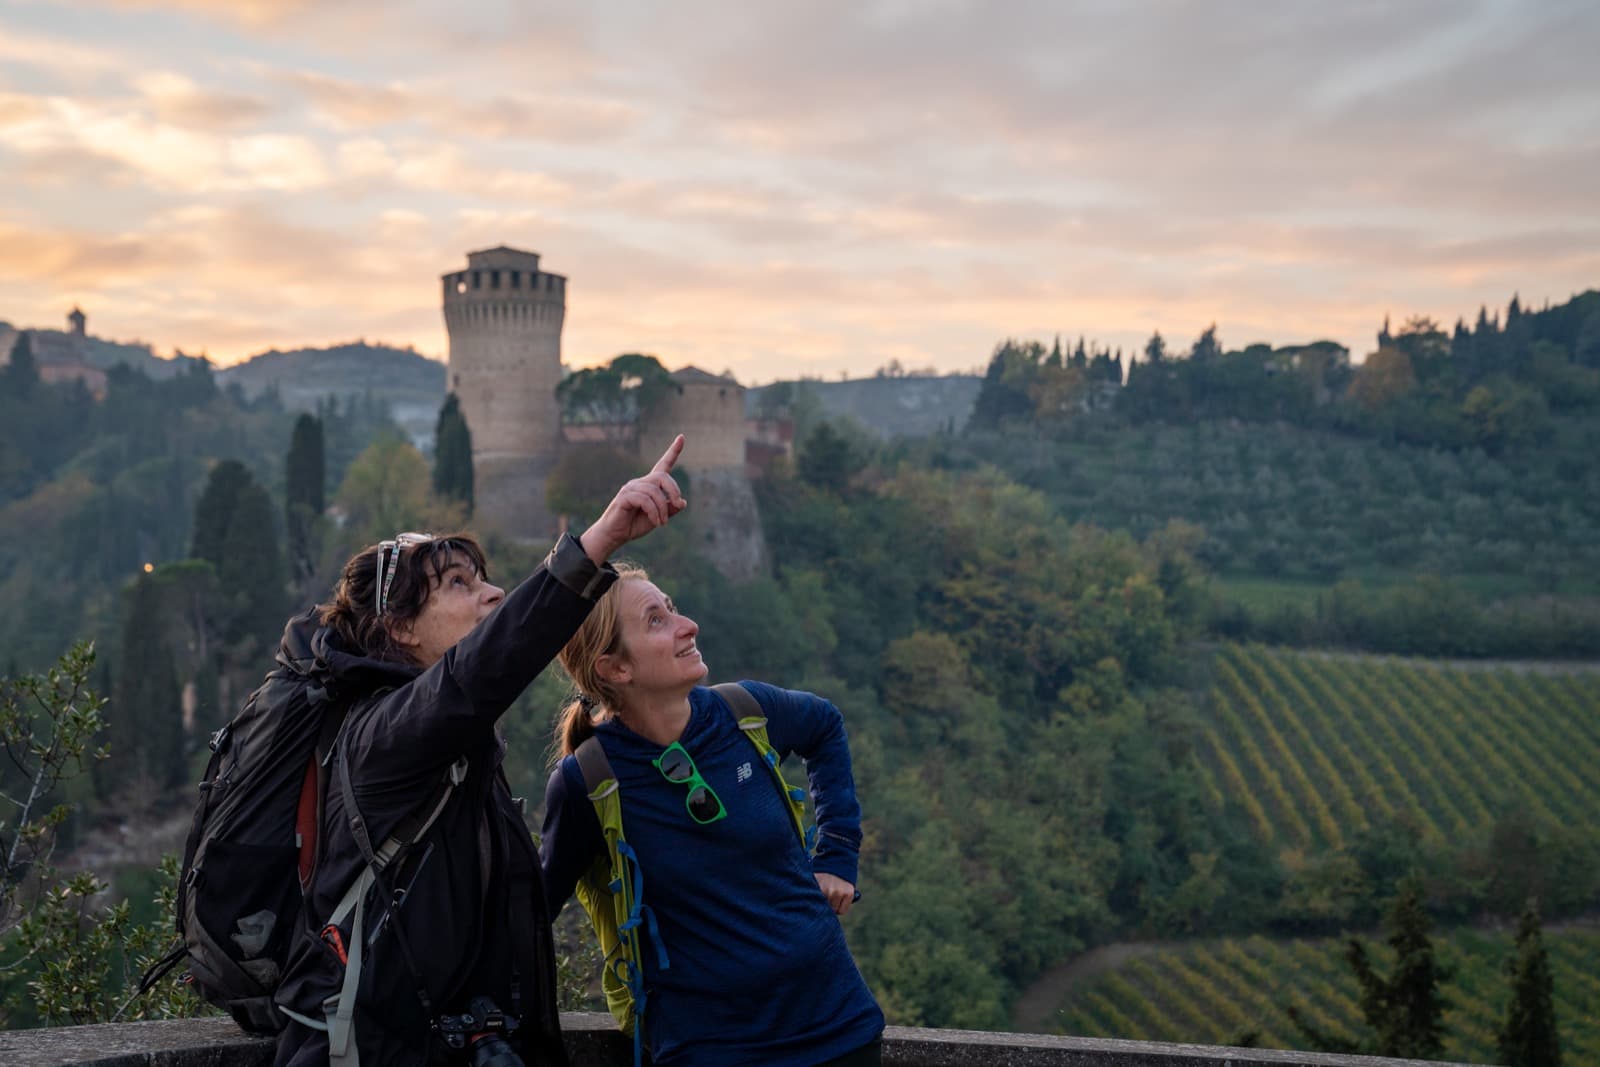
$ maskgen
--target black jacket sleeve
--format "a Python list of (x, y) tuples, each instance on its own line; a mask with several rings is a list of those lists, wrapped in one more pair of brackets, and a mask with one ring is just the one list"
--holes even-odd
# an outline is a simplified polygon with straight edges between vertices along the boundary
[(606, 847), (604, 837), (593, 805), (580, 787), (573, 784), (565, 772), (570, 761), (569, 757), (553, 770), (548, 781), (540, 845), (540, 857), (545, 899), (554, 919), (573, 892), (579, 880)]
[(374, 705), (351, 724), (347, 743), (359, 796), (378, 795), (410, 787), (419, 777), (436, 775), (462, 755), (492, 743), (494, 723), (567, 642), (617, 575), (610, 566), (596, 567), (575, 538), (565, 534), (535, 573), (514, 589), (496, 609), (438, 661), (407, 684), (379, 698)]

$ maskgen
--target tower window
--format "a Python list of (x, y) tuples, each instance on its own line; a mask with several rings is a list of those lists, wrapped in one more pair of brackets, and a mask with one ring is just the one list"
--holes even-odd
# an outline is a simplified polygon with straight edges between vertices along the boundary
[(510, 287), (514, 289), (520, 288), (521, 272), (513, 269), (510, 273)]
[(481, 272), (475, 269), (472, 273), (472, 287), (474, 290), (481, 288)]
[(500, 271), (497, 269), (491, 271), (490, 278), (490, 289), (498, 289), (500, 286)]

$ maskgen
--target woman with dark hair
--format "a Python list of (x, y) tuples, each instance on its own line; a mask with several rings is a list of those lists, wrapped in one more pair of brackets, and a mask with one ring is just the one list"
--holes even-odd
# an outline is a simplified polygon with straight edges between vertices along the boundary
[[(565, 709), (557, 729), (558, 763), (549, 779), (540, 853), (546, 898), (557, 909), (577, 888), (607, 952), (605, 986), (612, 1011), (657, 1064), (702, 1067), (865, 1067), (878, 1063), (884, 1018), (850, 955), (839, 919), (854, 903), (861, 830), (843, 718), (837, 708), (818, 696), (754, 682), (708, 688), (695, 625), (638, 569), (623, 564), (618, 578), (559, 655), (580, 697)], [(819, 832), (813, 855), (795, 795), (777, 769), (791, 752), (804, 759)]]
[[(621, 546), (663, 524), (687, 505), (670, 473), (684, 443), (680, 435), (647, 475), (627, 483), (580, 539), (564, 535), (535, 572), (508, 594), (490, 582), (482, 549), (469, 535), (399, 534), (359, 553), (347, 563), (332, 600), (289, 628), (284, 641), (308, 647), (317, 660), (313, 680), (348, 709), (334, 746), (312, 882), (305, 893), (305, 920), (276, 999), (290, 1024), (279, 1038), (278, 1067), (331, 1064), (372, 1067), (445, 1061), (453, 1025), (464, 1045), (477, 1033), (503, 1035), (530, 1065), (565, 1064), (555, 1004), (555, 966), (536, 853), (500, 767), (504, 747), (495, 728), (500, 716), (573, 634), (616, 577), (606, 559)], [(376, 878), (371, 858), (398, 843), (406, 846)]]

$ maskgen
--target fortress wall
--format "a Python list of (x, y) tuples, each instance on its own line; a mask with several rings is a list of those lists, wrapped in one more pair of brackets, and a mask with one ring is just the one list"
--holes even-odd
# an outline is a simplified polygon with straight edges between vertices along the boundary
[(679, 383), (679, 393), (670, 396), (640, 421), (638, 448), (642, 459), (652, 463), (680, 432), (687, 436), (682, 464), (692, 472), (726, 468), (744, 469), (745, 446), (744, 388), (729, 379), (715, 379), (710, 381)]
[(686, 517), (701, 552), (723, 576), (734, 582), (749, 581), (767, 572), (769, 560), (754, 491), (742, 463), (737, 467), (722, 467), (692, 471), (688, 496), (690, 504)]

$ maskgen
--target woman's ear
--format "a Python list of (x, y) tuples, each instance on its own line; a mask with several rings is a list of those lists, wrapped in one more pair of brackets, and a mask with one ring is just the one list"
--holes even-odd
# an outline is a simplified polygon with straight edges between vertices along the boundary
[(631, 667), (624, 656), (608, 653), (600, 656), (595, 663), (596, 671), (600, 678), (614, 686), (627, 685), (631, 679)]

